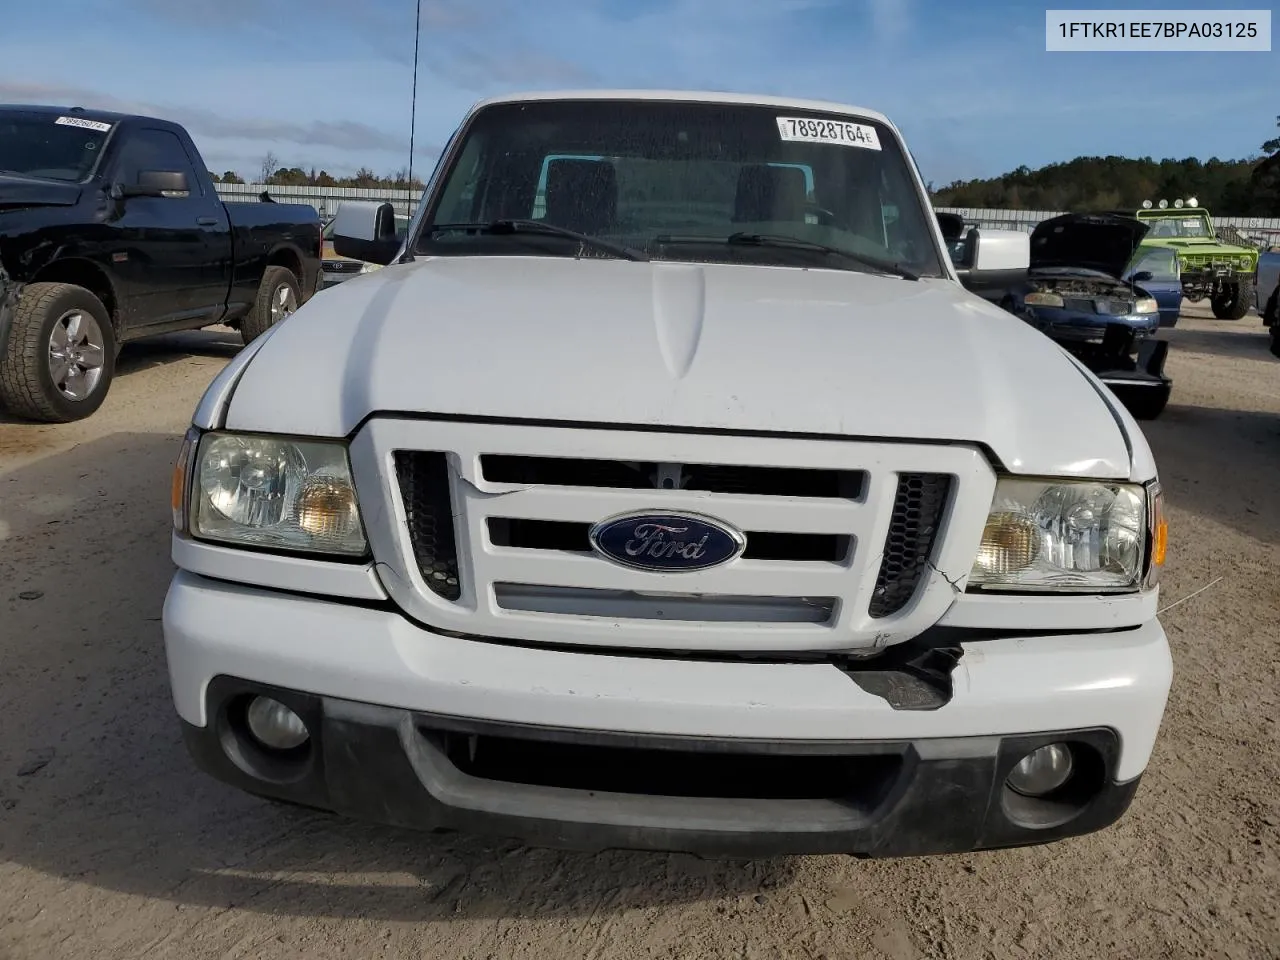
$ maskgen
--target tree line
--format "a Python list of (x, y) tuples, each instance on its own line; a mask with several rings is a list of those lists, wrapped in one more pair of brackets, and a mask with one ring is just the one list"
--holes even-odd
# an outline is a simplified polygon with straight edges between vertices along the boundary
[[(346, 176), (335, 176), (324, 170), (311, 166), (306, 169), (296, 166), (283, 168), (274, 153), (268, 153), (261, 160), (257, 178), (252, 182), (268, 185), (283, 186), (347, 187), (422, 190), (426, 184), (417, 176), (410, 177), (408, 169), (404, 168), (384, 176), (379, 175), (367, 167), (362, 167), (353, 174)], [(229, 170), (219, 174), (210, 170), (210, 177), (216, 182), (232, 184), (242, 184), (246, 182), (236, 171)]]
[(1134, 159), (1115, 156), (1078, 158), (1032, 170), (1024, 166), (994, 178), (957, 181), (937, 189), (930, 183), (930, 194), (936, 206), (1075, 211), (1139, 208), (1144, 200), (1153, 201), (1195, 198), (1217, 216), (1280, 216), (1280, 136), (1261, 144), (1262, 157), (1239, 160), (1221, 160), (1215, 157), (1203, 162), (1195, 158), (1155, 160), (1149, 157)]

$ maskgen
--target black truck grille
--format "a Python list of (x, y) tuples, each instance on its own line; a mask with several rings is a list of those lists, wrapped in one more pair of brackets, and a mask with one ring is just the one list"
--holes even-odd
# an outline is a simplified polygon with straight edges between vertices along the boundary
[(872, 618), (888, 617), (902, 610), (915, 594), (930, 559), (933, 545), (947, 504), (952, 478), (947, 474), (905, 473), (900, 475), (882, 562), (869, 608)]
[(450, 488), (445, 454), (438, 452), (419, 452), (397, 451), (395, 455), (396, 470), (414, 556), (424, 581), (440, 597), (452, 601), (459, 599), (460, 588), (454, 526), (449, 492)]

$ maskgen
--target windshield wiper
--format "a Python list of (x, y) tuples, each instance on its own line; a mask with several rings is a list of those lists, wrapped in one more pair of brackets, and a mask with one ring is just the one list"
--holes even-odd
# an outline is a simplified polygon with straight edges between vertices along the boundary
[(493, 235), (511, 235), (520, 233), (560, 237), (575, 240), (585, 246), (610, 253), (617, 257), (633, 261), (647, 261), (651, 258), (643, 252), (628, 246), (538, 220), (520, 219), (499, 219), (488, 222), (435, 224), (428, 228), (428, 233), (433, 234), (452, 230), (481, 232)]
[(919, 275), (900, 266), (899, 264), (813, 241), (791, 236), (737, 232), (725, 238), (706, 236), (660, 236), (655, 238), (655, 242), (661, 244), (692, 244), (696, 243), (767, 247), (810, 251), (828, 256), (839, 257), (883, 273), (894, 275), (909, 280), (916, 281), (920, 279)]

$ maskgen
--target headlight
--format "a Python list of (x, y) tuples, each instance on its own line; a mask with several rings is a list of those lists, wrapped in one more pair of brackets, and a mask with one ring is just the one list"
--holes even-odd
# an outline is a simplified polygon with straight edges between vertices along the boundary
[(364, 262), (361, 267), (360, 274), (367, 274), (375, 271), (381, 269), (382, 265), (369, 262)]
[(1023, 299), (1026, 306), (1036, 306), (1062, 308), (1064, 305), (1064, 300), (1060, 295), (1046, 292), (1033, 292), (1025, 295)]
[(969, 582), (971, 586), (1042, 592), (1121, 592), (1137, 590), (1142, 579), (1148, 542), (1148, 492), (1141, 485), (1096, 481), (1037, 480), (1005, 477), (999, 481)]
[(367, 549), (344, 443), (294, 440), (267, 436), (208, 433), (202, 437), (194, 463), (191, 496), (191, 533), (198, 538), (275, 549), (361, 556)]
[(1158, 302), (1153, 298), (1145, 297), (1140, 298), (1136, 301), (1135, 310), (1137, 314), (1153, 314), (1158, 313), (1159, 309)]

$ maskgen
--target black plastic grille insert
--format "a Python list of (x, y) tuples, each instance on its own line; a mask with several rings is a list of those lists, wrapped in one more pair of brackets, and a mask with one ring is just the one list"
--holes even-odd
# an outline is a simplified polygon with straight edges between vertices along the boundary
[(460, 586), (447, 464), (444, 452), (395, 451), (395, 463), (399, 486), (407, 517), (407, 524), (414, 556), (424, 581), (440, 597), (452, 601), (460, 597)]
[(899, 612), (913, 597), (930, 560), (933, 546), (948, 501), (952, 478), (947, 474), (905, 473), (900, 475), (882, 562), (869, 608), (872, 618), (883, 618)]

